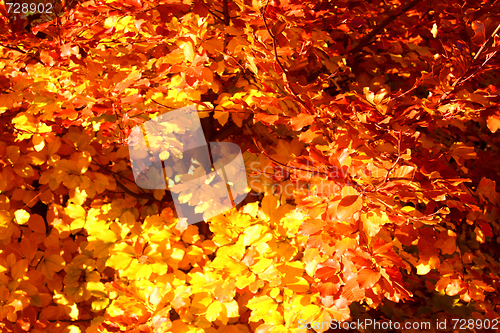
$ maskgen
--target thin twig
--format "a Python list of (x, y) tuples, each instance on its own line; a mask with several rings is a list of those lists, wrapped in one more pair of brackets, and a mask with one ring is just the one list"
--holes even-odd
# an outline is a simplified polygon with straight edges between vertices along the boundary
[(152, 101), (158, 105), (159, 105), (166, 108), (173, 110), (177, 109), (169, 106), (168, 106), (156, 101), (157, 100), (151, 99), (151, 101)]
[(377, 190), (382, 186), (387, 183), (388, 179), (389, 181), (389, 176), (392, 171), (396, 166), (399, 162), (401, 158), (401, 147), (402, 135), (402, 131), (399, 131), (398, 146), (398, 155), (396, 160), (392, 165), (387, 171), (384, 181), (379, 185), (376, 187), (376, 191)]
[(92, 164), (99, 166), (100, 170), (106, 171), (109, 174), (114, 178), (117, 185), (127, 194), (139, 199), (145, 199), (156, 200), (156, 199), (153, 194), (147, 193), (136, 193), (127, 188), (125, 185), (118, 180), (117, 176), (119, 176), (130, 182), (134, 183), (135, 185), (135, 182), (131, 180), (126, 177), (119, 174), (109, 169), (94, 161), (92, 161)]
[[(223, 17), (224, 21), (223, 21), (225, 26), (230, 26), (229, 6), (228, 0), (223, 0)], [(225, 51), (227, 46), (229, 42), (229, 34), (226, 32), (225, 31), (223, 38), (223, 50)]]
[(127, 194), (136, 198), (141, 199), (158, 200), (154, 197), (155, 196), (148, 193), (136, 193), (128, 189), (125, 185), (118, 181), (118, 180), (113, 174), (112, 176), (115, 180), (116, 184)]
[(255, 139), (253, 137), (253, 141), (255, 145), (259, 151), (272, 161), (275, 163), (290, 169), (312, 173), (315, 173), (322, 176), (328, 177), (329, 175), (328, 173), (320, 171), (305, 169), (294, 167), (278, 161), (269, 156), (266, 151), (259, 146)]
[(500, 28), (500, 22), (499, 24), (492, 34), (490, 36), (487, 41), (485, 41), (475, 56), (474, 55), (473, 62), (475, 62), (476, 61), (484, 50), (492, 40), (497, 33), (499, 32)]
[(224, 22), (224, 19), (222, 18), (214, 12), (215, 11), (220, 12), (216, 10), (212, 11), (209, 7), (208, 4), (207, 4), (202, 0), (201, 3), (207, 8), (208, 12), (214, 16), (215, 17), (222, 22)]
[(28, 56), (32, 59), (38, 62), (44, 66), (46, 66), (47, 65), (43, 62), (37, 57), (31, 54), (30, 54), (26, 51), (21, 49), (17, 46), (12, 46), (0, 44), (1, 47), (4, 47), (8, 49), (16, 51)]
[(474, 57), (472, 62), (462, 76), (456, 79), (452, 85), (452, 89), (442, 95), (438, 102), (438, 105), (442, 103), (448, 96), (456, 90), (456, 88), (477, 74), (498, 51), (495, 51), (490, 55), (487, 56), (485, 60), (472, 74), (467, 77), (464, 76), (476, 65), (476, 61), (480, 58), (479, 57), (492, 41), (495, 36), (500, 30), (500, 23), (490, 36), (487, 41), (485, 41)]
[(409, 10), (422, 0), (413, 0), (404, 6), (399, 9), (399, 11), (389, 16), (383, 21), (377, 25), (374, 29), (359, 42), (358, 45), (349, 52), (350, 55), (354, 55), (359, 52), (382, 30), (390, 23), (392, 22), (401, 15)]
[(231, 25), (230, 24), (229, 7), (229, 5), (228, 0), (223, 0), (223, 12), (224, 24), (227, 26)]
[(278, 55), (277, 48), (277, 44), (275, 36), (272, 32), (268, 25), (267, 20), (265, 14), (270, 0), (267, 0), (266, 4), (262, 11), (262, 16), (265, 27), (269, 34), (272, 39), (273, 45), (273, 49), (275, 60), (278, 65), (283, 72), (282, 76), (285, 84), (288, 89), (293, 96), (306, 110), (309, 114), (311, 113), (308, 106), (306, 102), (301, 99), (294, 90), (290, 83), (288, 76), (288, 72), (280, 60)]
[[(269, 27), (265, 14), (270, 0), (267, 0), (265, 5), (261, 13), (264, 24), (269, 34), (272, 39), (274, 56), (276, 62), (282, 71), (283, 72), (282, 76), (285, 86), (294, 99), (301, 104), (304, 109), (308, 114), (313, 115), (315, 114), (314, 105), (310, 102), (305, 102), (296, 92), (291, 84), (290, 80), (288, 76), (288, 70), (284, 66), (280, 60), (278, 55), (277, 48), (277, 44), (276, 37), (273, 33)], [(326, 127), (321, 123), (317, 123), (323, 133), (325, 138), (329, 144), (333, 142), (330, 136)]]

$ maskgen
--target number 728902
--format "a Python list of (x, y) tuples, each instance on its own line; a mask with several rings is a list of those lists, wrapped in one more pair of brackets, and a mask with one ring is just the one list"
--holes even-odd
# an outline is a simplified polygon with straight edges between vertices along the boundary
[(7, 10), (8, 13), (12, 13), (16, 14), (23, 13), (25, 14), (30, 13), (36, 14), (41, 13), (39, 14), (48, 13), (53, 13), (53, 3), (29, 3), (25, 2), (19, 3), (6, 2)]

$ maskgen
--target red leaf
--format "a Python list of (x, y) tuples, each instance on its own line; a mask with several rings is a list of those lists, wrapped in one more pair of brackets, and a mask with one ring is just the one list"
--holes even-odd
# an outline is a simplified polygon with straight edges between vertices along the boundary
[(482, 231), (484, 232), (485, 236), (489, 237), (493, 237), (493, 234), (492, 229), (490, 224), (482, 220), (478, 220), (477, 222), (479, 225)]
[(476, 191), (476, 195), (478, 195), (484, 200), (489, 200), (492, 204), (496, 204), (500, 199), (500, 195), (496, 191), (496, 182), (485, 177), (483, 177), (480, 181)]
[(472, 27), (474, 31), (475, 35), (474, 36), (471, 40), (475, 45), (481, 45), (485, 42), (486, 38), (485, 33), (486, 32), (485, 25), (483, 22), (475, 21), (476, 22), (472, 22)]
[(376, 254), (380, 254), (385, 253), (393, 249), (393, 244), (384, 242), (382, 239), (377, 239), (373, 246), (373, 253)]
[[(322, 280), (329, 280), (332, 278), (336, 277), (340, 267), (338, 261), (337, 261), (333, 259), (329, 259), (322, 264), (318, 264), (319, 268), (315, 271), (315, 276), (321, 279)], [(336, 281), (331, 281), (334, 282)]]
[(131, 5), (137, 8), (142, 8), (142, 5), (140, 0), (124, 0), (125, 5), (126, 4)]
[[(108, 104), (110, 103), (102, 104), (97, 103), (92, 106), (91, 110), (97, 114), (99, 116), (101, 115), (112, 108), (112, 106)], [(72, 103), (76, 106), (74, 107), (79, 107), (82, 103), (86, 103), (86, 100), (80, 101), (75, 99)]]

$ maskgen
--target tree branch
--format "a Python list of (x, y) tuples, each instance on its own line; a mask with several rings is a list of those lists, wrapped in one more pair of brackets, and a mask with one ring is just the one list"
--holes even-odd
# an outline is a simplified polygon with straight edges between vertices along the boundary
[(480, 66), (472, 73), (466, 77), (466, 76), (476, 64), (476, 62), (479, 58), (479, 57), (488, 46), (492, 43), (495, 36), (500, 30), (500, 22), (499, 24), (492, 34), (490, 36), (487, 41), (485, 41), (474, 57), (472, 62), (462, 76), (456, 79), (452, 85), (452, 89), (442, 95), (438, 102), (438, 106), (440, 104), (463, 83), (465, 82), (477, 74), (497, 52), (497, 50), (487, 55), (486, 58)]
[(500, 22), (499, 24), (492, 34), (490, 36), (487, 41), (485, 41), (473, 59), (473, 63), (477, 61), (482, 52), (492, 43), (495, 35), (499, 32), (500, 28)]
[(409, 2), (404, 6), (400, 8), (397, 12), (390, 15), (385, 20), (380, 23), (367, 35), (359, 42), (357, 46), (352, 49), (349, 53), (349, 55), (353, 56), (357, 53), (361, 51), (375, 36), (389, 24), (401, 15), (409, 10), (422, 0), (414, 0)]
[(223, 0), (223, 12), (224, 24), (227, 26), (231, 25), (230, 24), (229, 7), (229, 5), (228, 0)]
[[(272, 39), (273, 43), (273, 47), (274, 57), (276, 62), (282, 71), (283, 73), (282, 75), (285, 86), (294, 99), (295, 100), (300, 103), (306, 112), (311, 115), (314, 114), (314, 107), (311, 102), (306, 103), (298, 94), (294, 89), (291, 84), (288, 75), (288, 70), (284, 66), (280, 60), (277, 51), (277, 44), (276, 37), (270, 29), (266, 19), (265, 14), (270, 0), (267, 0), (266, 4), (263, 9), (261, 13), (265, 27)], [(323, 123), (317, 123), (323, 133), (325, 138), (329, 144), (333, 142), (328, 133), (327, 129)]]
[(1, 46), (11, 50), (16, 51), (28, 56), (32, 59), (36, 61), (44, 66), (46, 66), (47, 65), (43, 62), (37, 57), (31, 54), (30, 54), (26, 51), (21, 49), (17, 46), (13, 46), (5, 45), (2, 44)]
[(136, 193), (128, 189), (125, 185), (118, 181), (118, 179), (113, 175), (112, 175), (115, 180), (116, 184), (127, 194), (136, 198), (141, 199), (146, 199), (158, 201), (157, 200), (152, 194), (148, 193)]

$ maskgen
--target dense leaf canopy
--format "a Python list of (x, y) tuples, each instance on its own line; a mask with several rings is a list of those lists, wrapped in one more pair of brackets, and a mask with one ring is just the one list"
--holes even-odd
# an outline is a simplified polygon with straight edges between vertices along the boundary
[[(480, 331), (500, 315), (500, 193), (499, 29), (500, 2), (472, 0), (387, 1), (321, 0), (121, 0), (68, 1), (17, 3), (0, 2), (0, 327), (2, 332), (286, 332), (325, 331), (329, 328), (314, 323), (371, 319), (396, 322), (448, 320), (448, 331), (453, 331), (452, 319), (474, 319), (471, 328)], [(238, 143), (243, 153), (250, 192), (244, 202), (226, 213), (191, 226), (178, 219), (169, 190), (145, 190), (134, 184), (127, 139), (133, 128), (167, 111), (195, 104), (208, 140)], [(185, 190), (186, 201), (196, 194)]]

